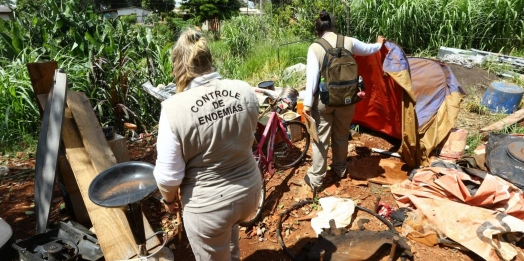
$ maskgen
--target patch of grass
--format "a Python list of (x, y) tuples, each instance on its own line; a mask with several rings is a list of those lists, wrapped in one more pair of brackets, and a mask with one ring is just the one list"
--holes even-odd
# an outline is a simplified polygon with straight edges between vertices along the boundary
[(0, 139), (0, 155), (16, 155), (17, 152), (23, 152), (27, 155), (35, 152), (37, 147), (38, 141), (38, 134), (25, 134), (18, 138), (12, 137), (9, 139)]
[(507, 126), (506, 126), (498, 133), (509, 134), (524, 134), (524, 126), (522, 126), (517, 123)]
[(467, 111), (481, 115), (487, 115), (491, 114), (491, 112), (487, 107), (480, 104), (480, 99), (479, 97), (475, 97), (471, 100), (469, 100), (465, 101), (464, 108)]
[(482, 143), (482, 138), (483, 136), (479, 134), (475, 134), (471, 135), (468, 135), (466, 142), (466, 146), (465, 155), (471, 155), (475, 149), (476, 148)]

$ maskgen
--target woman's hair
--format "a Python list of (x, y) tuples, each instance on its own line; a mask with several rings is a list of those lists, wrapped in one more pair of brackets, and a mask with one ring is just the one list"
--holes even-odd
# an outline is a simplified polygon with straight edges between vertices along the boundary
[(176, 43), (171, 55), (171, 59), (173, 68), (172, 75), (175, 79), (175, 82), (177, 86), (177, 92), (182, 92), (189, 84), (192, 80), (199, 76), (216, 71), (212, 63), (212, 57), (206, 40), (200, 31), (189, 28), (188, 27), (180, 36)]
[(322, 10), (319, 15), (315, 22), (315, 28), (318, 35), (322, 35), (324, 32), (329, 31), (333, 31), (334, 27), (332, 23), (332, 18), (329, 13), (325, 10)]

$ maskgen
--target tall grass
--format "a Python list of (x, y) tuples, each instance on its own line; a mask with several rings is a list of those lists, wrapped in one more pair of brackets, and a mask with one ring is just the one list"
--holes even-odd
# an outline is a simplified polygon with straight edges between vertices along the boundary
[(390, 1), (376, 0), (353, 0), (351, 4), (351, 20), (354, 27), (354, 35), (365, 40), (373, 40), (377, 35), (381, 34), (401, 45), (408, 53), (412, 53), (427, 49), (431, 49), (437, 51), (440, 46), (445, 46), (459, 48), (476, 48), (484, 50), (497, 52), (501, 51), (508, 53), (515, 49), (524, 49), (524, 1), (520, 0), (394, 0)]
[(307, 49), (313, 39), (309, 39), (305, 42), (299, 42), (300, 36), (295, 35), (292, 27), (287, 27), (279, 28), (279, 21), (261, 16), (242, 16), (236, 17), (222, 23), (222, 40), (212, 42), (210, 47), (217, 68), (223, 77), (241, 79), (246, 81), (255, 87), (260, 81), (271, 80), (276, 81), (277, 86), (289, 86), (294, 87), (299, 85), (298, 81), (292, 82), (281, 77), (281, 73), (284, 68), (299, 63), (305, 63)]

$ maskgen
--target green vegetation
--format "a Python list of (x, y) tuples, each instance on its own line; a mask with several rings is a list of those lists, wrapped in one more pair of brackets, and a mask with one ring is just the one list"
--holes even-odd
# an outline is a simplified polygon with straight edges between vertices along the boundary
[[(17, 151), (33, 146), (40, 126), (40, 118), (26, 68), (26, 63), (54, 60), (67, 72), (71, 90), (84, 92), (90, 99), (101, 124), (114, 126), (121, 132), (124, 121), (139, 125), (139, 132), (149, 131), (156, 125), (160, 107), (159, 101), (142, 91), (140, 85), (149, 79), (154, 85), (172, 83), (170, 51), (180, 32), (188, 26), (201, 25), (200, 20), (218, 17), (221, 24), (212, 24), (220, 33), (208, 32), (216, 68), (225, 77), (245, 80), (253, 85), (265, 80), (274, 80), (278, 86), (304, 87), (304, 77), (282, 74), (284, 68), (299, 63), (306, 63), (307, 48), (314, 39), (314, 20), (323, 8), (335, 15), (337, 31), (346, 32), (346, 7), (338, 1), (304, 0), (287, 0), (276, 3), (264, 2), (264, 16), (238, 16), (235, 10), (211, 8), (195, 10), (196, 1), (190, 1), (195, 13), (183, 17), (162, 9), (144, 18), (145, 26), (132, 23), (131, 17), (120, 19), (103, 19), (98, 9), (115, 5), (119, 1), (97, 0), (64, 0), (59, 2), (51, 0), (18, 1), (14, 21), (0, 21), (0, 152)], [(502, 51), (515, 56), (524, 54), (523, 0), (437, 0), (421, 1), (396, 0), (390, 1), (366, 0), (352, 0), (351, 5), (351, 23), (349, 27), (352, 35), (364, 41), (374, 41), (377, 35), (381, 34), (403, 46), (408, 53), (433, 53), (442, 45), (458, 48), (476, 48), (488, 51)], [(165, 1), (135, 1), (145, 6), (165, 3)], [(226, 6), (230, 1), (221, 0)], [(213, 0), (201, 1), (210, 4)]]
[(399, 43), (407, 53), (412, 53), (426, 49), (437, 51), (440, 46), (454, 47), (463, 49), (474, 48), (490, 51), (510, 53), (516, 49), (520, 50), (524, 49), (524, 1), (518, 0), (508, 0), (504, 1), (494, 0), (396, 0), (390, 1), (368, 0), (352, 0), (351, 6), (352, 28), (352, 32), (363, 40), (371, 40), (379, 34)]

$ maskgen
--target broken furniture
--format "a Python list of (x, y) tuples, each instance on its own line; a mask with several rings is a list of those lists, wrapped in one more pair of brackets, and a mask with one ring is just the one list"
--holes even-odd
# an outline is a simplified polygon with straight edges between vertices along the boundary
[[(124, 213), (122, 211), (97, 206), (88, 199), (88, 187), (92, 180), (101, 172), (116, 164), (121, 156), (129, 157), (125, 140), (121, 139), (117, 143), (122, 142), (116, 155), (112, 150), (92, 109), (92, 105), (84, 93), (67, 90), (65, 111), (64, 112), (61, 145), (58, 151), (58, 169), (50, 170), (59, 172), (58, 178), (64, 183), (67, 193), (64, 199), (66, 203), (66, 208), (74, 210), (75, 220), (82, 224), (87, 224), (91, 223), (94, 229), (104, 256), (105, 260), (129, 259), (137, 255), (136, 245)], [(47, 95), (52, 96), (54, 83), (53, 78), (57, 66), (57, 62), (44, 62), (27, 64), (33, 88), (41, 112), (43, 115), (48, 100), (55, 100), (51, 97), (46, 99)], [(143, 223), (146, 236), (150, 236), (154, 234), (153, 230), (142, 214)], [(146, 243), (147, 249), (153, 249), (160, 244), (159, 238), (154, 237)], [(53, 189), (52, 185), (44, 190)], [(53, 108), (54, 104), (50, 104), (48, 108)]]
[[(142, 202), (153, 194), (158, 189), (153, 175), (154, 165), (144, 162), (138, 162), (126, 162), (115, 165), (101, 172), (90, 184), (88, 193), (91, 200), (96, 204), (102, 207), (111, 208), (118, 208), (122, 210), (125, 215), (130, 226), (135, 241), (138, 247), (138, 257), (150, 257), (156, 254), (158, 251), (149, 255), (146, 246), (146, 240), (161, 233), (168, 234), (161, 230), (146, 239), (142, 217)], [(166, 243), (166, 237), (163, 242)]]

